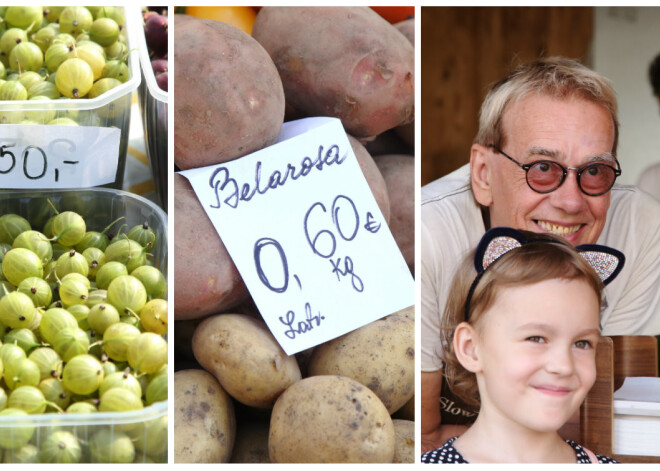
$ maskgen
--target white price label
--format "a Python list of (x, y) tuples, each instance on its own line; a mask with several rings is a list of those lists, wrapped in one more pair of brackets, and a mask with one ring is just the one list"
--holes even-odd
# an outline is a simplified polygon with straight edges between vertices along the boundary
[(116, 128), (81, 126), (36, 125), (5, 124), (0, 127), (0, 188), (9, 189), (53, 189), (94, 187), (114, 182), (116, 178), (121, 132)]
[(231, 162), (180, 172), (187, 177), (238, 269), (269, 328), (286, 353), (290, 355), (337, 337), (373, 321), (414, 304), (414, 281), (365, 179), (340, 121), (334, 118), (308, 118), (284, 125), (279, 141), (274, 145)]

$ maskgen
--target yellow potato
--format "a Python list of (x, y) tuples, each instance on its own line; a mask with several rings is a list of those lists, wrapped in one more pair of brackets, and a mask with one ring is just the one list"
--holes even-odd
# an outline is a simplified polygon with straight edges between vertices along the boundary
[(177, 371), (174, 376), (174, 396), (175, 400), (174, 429), (174, 462), (179, 463), (221, 463), (228, 462), (234, 446), (236, 426), (234, 407), (231, 399), (212, 375), (205, 371), (191, 369)]
[(394, 457), (395, 439), (394, 426), (386, 408), (373, 392), (355, 380), (339, 376), (313, 376), (302, 380), (289, 387), (278, 399), (272, 411), (269, 436), (269, 456), (272, 463), (391, 463)]
[(270, 408), (281, 393), (292, 384), (301, 379), (301, 374), (294, 355), (287, 356), (268, 329), (265, 323), (247, 315), (237, 314), (221, 314), (207, 318), (196, 328), (192, 341), (195, 358), (202, 367), (214, 375), (223, 387), (233, 398), (248, 406), (262, 408)]
[(268, 445), (269, 425), (268, 421), (243, 421), (238, 423), (235, 445), (230, 463), (270, 463), (268, 449)]
[(414, 320), (403, 316), (392, 315), (373, 322), (351, 332), (316, 347), (309, 361), (308, 368), (308, 375), (339, 375), (352, 378), (371, 389), (385, 405), (390, 415), (402, 407), (414, 394)]
[(393, 419), (393, 423), (396, 437), (394, 463), (414, 463), (415, 451), (415, 437), (414, 422), (409, 420)]

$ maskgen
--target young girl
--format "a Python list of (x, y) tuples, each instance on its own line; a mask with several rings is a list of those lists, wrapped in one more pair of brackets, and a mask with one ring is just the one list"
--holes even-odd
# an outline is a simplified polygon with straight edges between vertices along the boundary
[(623, 254), (607, 247), (596, 245), (573, 247), (558, 237), (495, 227), (486, 233), (473, 256), (466, 261), (454, 280), (445, 312), (442, 338), (444, 370), (449, 386), (456, 395), (467, 403), (480, 407), (476, 421), (463, 435), (449, 439), (441, 448), (424, 453), (422, 463), (501, 463), (524, 462), (611, 463), (611, 458), (595, 455), (575, 442), (562, 440), (557, 431), (580, 406), (596, 378), (595, 348), (600, 336), (599, 323), (603, 287), (619, 273), (624, 261)]

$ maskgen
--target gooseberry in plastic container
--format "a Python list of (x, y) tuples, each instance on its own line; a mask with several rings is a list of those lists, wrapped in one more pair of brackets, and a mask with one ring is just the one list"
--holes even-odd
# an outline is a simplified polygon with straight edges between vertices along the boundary
[[(0, 260), (8, 275), (0, 287), (0, 400), (0, 453), (4, 463), (167, 463), (168, 382), (167, 307), (167, 215), (157, 204), (132, 193), (106, 188), (91, 188), (82, 190), (34, 191), (4, 191), (0, 203)], [(103, 249), (88, 243), (109, 226), (108, 240)], [(104, 275), (102, 269), (112, 263), (120, 264), (123, 269), (110, 268)], [(43, 247), (45, 239), (50, 241), (52, 253)], [(94, 275), (80, 266), (90, 267), (96, 264)], [(103, 289), (97, 285), (99, 276), (105, 280)], [(27, 257), (22, 250), (40, 252)], [(105, 261), (108, 249), (114, 261)]]

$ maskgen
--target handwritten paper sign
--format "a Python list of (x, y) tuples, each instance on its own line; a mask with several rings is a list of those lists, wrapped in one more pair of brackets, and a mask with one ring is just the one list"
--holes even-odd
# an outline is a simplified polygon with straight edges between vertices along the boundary
[(373, 321), (414, 304), (414, 281), (371, 192), (340, 121), (334, 118), (309, 118), (285, 124), (277, 144), (229, 163), (180, 172), (188, 179), (242, 276), (269, 328), (286, 353), (290, 355), (337, 337)]
[(33, 188), (46, 189), (79, 188), (98, 186), (115, 181), (118, 164), (120, 138), (121, 132), (116, 128), (81, 126), (37, 125), (4, 124), (0, 128), (0, 188), (11, 189), (29, 189)]

